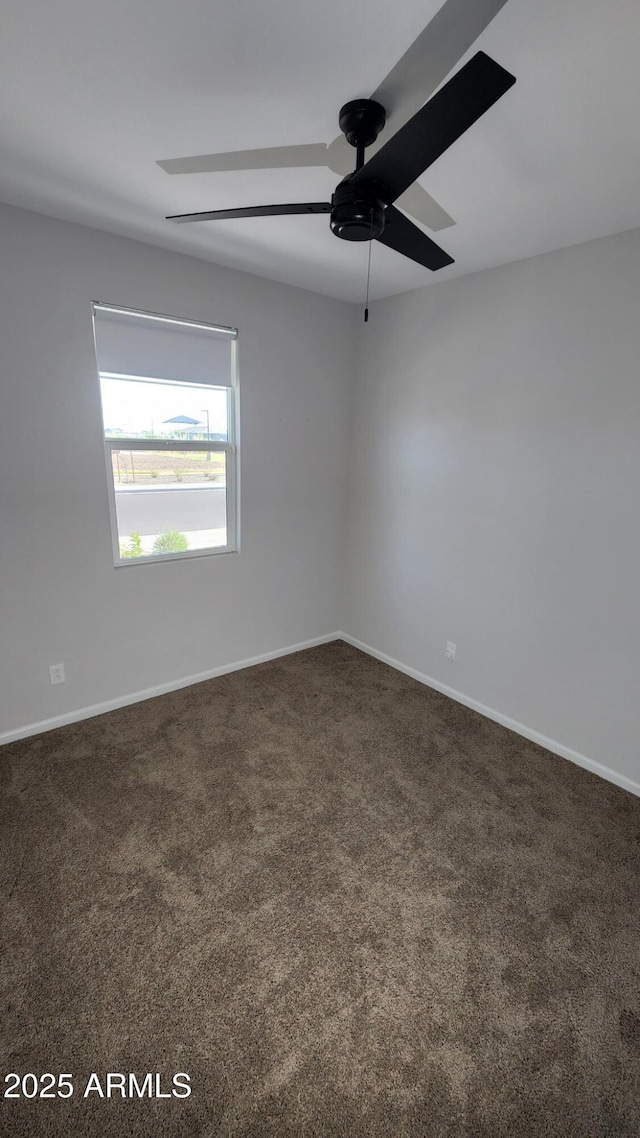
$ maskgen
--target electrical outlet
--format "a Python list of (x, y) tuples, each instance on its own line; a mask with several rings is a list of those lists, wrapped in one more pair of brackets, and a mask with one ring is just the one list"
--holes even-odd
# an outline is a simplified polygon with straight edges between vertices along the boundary
[(447, 642), (446, 644), (445, 655), (447, 659), (455, 660), (456, 656), (457, 645), (453, 642)]
[(50, 681), (51, 685), (63, 684), (66, 680), (65, 672), (63, 662), (49, 666)]

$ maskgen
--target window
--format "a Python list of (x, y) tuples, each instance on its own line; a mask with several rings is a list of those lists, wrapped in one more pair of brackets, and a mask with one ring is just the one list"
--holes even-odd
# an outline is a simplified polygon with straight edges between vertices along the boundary
[(93, 303), (96, 352), (101, 394), (115, 564), (119, 566), (228, 552), (237, 549), (237, 425), (236, 330), (228, 328)]

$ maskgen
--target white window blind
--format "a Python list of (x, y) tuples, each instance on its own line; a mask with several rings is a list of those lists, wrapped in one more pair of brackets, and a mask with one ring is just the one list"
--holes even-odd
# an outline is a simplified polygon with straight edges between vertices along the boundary
[(238, 402), (235, 329), (96, 303), (92, 304), (98, 375), (102, 403), (105, 453), (114, 557), (116, 567), (238, 551)]
[(236, 337), (234, 330), (129, 311), (94, 303), (94, 322), (98, 368), (101, 373), (143, 377), (203, 384), (219, 387), (232, 385), (231, 351)]

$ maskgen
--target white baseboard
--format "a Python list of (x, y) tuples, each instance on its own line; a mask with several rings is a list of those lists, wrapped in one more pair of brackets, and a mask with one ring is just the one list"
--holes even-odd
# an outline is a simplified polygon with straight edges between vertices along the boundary
[(139, 702), (143, 701), (226, 674), (249, 667), (342, 638), (342, 633), (336, 632), (321, 636), (296, 644), (280, 648), (254, 657), (232, 662), (200, 673), (191, 675), (138, 691), (30, 724), (0, 734), (0, 746), (14, 741), (86, 719)]
[(640, 797), (640, 784), (612, 769), (535, 730), (382, 652), (342, 631), (337, 631), (249, 658), (232, 662), (212, 669), (121, 696), (17, 728), (0, 734), (0, 745), (41, 733), (149, 699), (226, 674), (336, 640), (343, 640), (358, 649), (429, 687), (434, 689), (554, 753), (584, 768)]
[(418, 671), (360, 641), (346, 633), (340, 632), (336, 637), (342, 639), (354, 647), (404, 673), (425, 685), (432, 688), (554, 753), (590, 771), (635, 795), (640, 796), (640, 783), (636, 782), (624, 775), (550, 738), (502, 713), (497, 711), (425, 674)]

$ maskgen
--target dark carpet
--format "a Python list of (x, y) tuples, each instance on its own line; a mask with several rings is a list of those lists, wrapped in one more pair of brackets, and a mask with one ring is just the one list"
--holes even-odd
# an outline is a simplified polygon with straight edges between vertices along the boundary
[[(7, 746), (0, 751), (2, 828), (3, 950), (0, 991), (2, 1075), (72, 1074), (73, 1096), (28, 1099), (36, 1080), (20, 1083), (20, 1098), (0, 1101), (2, 1135), (180, 1136), (347, 1136), (357, 1138), (436, 1136), (599, 1138), (640, 1134), (640, 801), (338, 641)], [(104, 1095), (108, 1073), (127, 1076), (109, 1099), (85, 1087), (94, 1073)], [(189, 1074), (193, 1093), (182, 1099), (170, 1094), (174, 1073)]]

